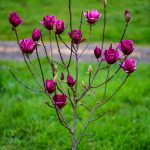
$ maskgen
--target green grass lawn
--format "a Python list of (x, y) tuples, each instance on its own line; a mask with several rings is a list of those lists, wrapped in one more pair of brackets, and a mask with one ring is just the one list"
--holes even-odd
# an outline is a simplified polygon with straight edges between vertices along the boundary
[[(31, 92), (22, 87), (12, 78), (7, 69), (8, 67), (13, 68), (13, 72), (24, 82), (32, 87), (36, 87), (24, 64), (24, 63), (0, 61), (0, 150), (42, 150), (40, 149), (49, 150), (70, 150), (71, 143), (69, 135), (58, 122), (54, 110), (48, 108), (44, 101), (49, 99), (45, 96), (38, 93)], [(90, 125), (86, 133), (93, 136), (88, 136), (84, 137), (79, 147), (80, 150), (100, 150), (98, 149), (107, 150), (150, 150), (150, 86), (149, 82), (150, 72), (150, 65), (146, 64), (139, 64), (137, 70), (128, 80), (118, 93), (112, 100), (97, 111), (96, 114), (100, 114), (104, 112), (108, 113), (98, 121)], [(121, 82), (125, 75), (123, 71), (120, 72), (108, 86), (108, 90), (107, 97), (109, 97)], [(84, 121), (88, 118), (89, 114), (82, 106), (79, 106), (77, 118), (78, 130), (80, 133)], [(103, 91), (101, 86), (96, 92), (96, 95), (92, 94), (86, 97), (81, 101), (90, 107), (95, 103), (97, 98), (101, 96)], [(87, 70), (88, 64), (81, 63), (79, 70), (80, 74), (79, 82), (83, 80), (86, 84), (88, 79)], [(68, 120), (72, 119), (72, 112), (70, 108), (69, 101), (63, 110)], [(44, 65), (45, 75), (47, 78), (51, 78), (50, 72), (45, 59), (43, 59), (42, 64)], [(105, 78), (105, 74), (100, 72), (94, 84), (101, 82)], [(96, 64), (92, 64), (93, 70), (96, 68)], [(79, 93), (81, 92), (81, 87), (79, 83)], [(72, 68), (72, 75), (76, 74), (75, 73)], [(111, 73), (115, 70), (115, 65)], [(72, 67), (74, 67), (74, 63)]]
[[(20, 0), (22, 1), (16, 0), (1, 0), (0, 9), (0, 40), (15, 40), (15, 36), (11, 33), (11, 28), (7, 20), (9, 12), (13, 11), (17, 11), (24, 20), (24, 24), (18, 28), (20, 34), (20, 38), (30, 37), (32, 30), (36, 27), (41, 28), (46, 36), (46, 30), (39, 24), (39, 20), (41, 20), (46, 15), (56, 15), (58, 19), (63, 19), (66, 23), (67, 26), (69, 26), (68, 5), (68, 0), (64, 0), (62, 3), (62, 0), (33, 0), (35, 1), (27, 0)], [(107, 41), (111, 41), (115, 42), (119, 41), (124, 28), (124, 24), (125, 24), (123, 15), (125, 9), (129, 9), (132, 14), (132, 20), (131, 24), (128, 29), (128, 32), (126, 36), (127, 39), (133, 39), (136, 43), (145, 44), (149, 44), (150, 34), (150, 30), (149, 26), (150, 22), (150, 9), (149, 0), (141, 0), (143, 1), (137, 0), (108, 0), (107, 13), (107, 20), (106, 37)], [(91, 38), (92, 41), (97, 42), (101, 40), (101, 31), (103, 22), (103, 9), (102, 0), (72, 0), (73, 10), (73, 27), (77, 29), (79, 22), (79, 18), (81, 10), (85, 10), (84, 11), (92, 9), (98, 9), (102, 14), (102, 16), (98, 24), (93, 27)], [(83, 26), (84, 37), (87, 38), (88, 31), (88, 27), (85, 20)], [(69, 30), (68, 28), (64, 34), (63, 32), (63, 38), (69, 41), (67, 33)], [(47, 38), (48, 41), (48, 37)]]

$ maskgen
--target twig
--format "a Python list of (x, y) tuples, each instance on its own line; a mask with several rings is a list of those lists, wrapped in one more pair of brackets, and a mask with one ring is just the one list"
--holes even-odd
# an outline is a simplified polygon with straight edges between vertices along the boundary
[(66, 66), (64, 62), (64, 60), (61, 53), (58, 41), (57, 36), (55, 33), (55, 37), (58, 49), (59, 54), (62, 62), (64, 66)]
[(31, 88), (23, 83), (24, 82), (21, 82), (11, 70), (9, 67), (8, 70), (11, 74), (14, 79), (19, 83), (21, 84), (19, 85), (21, 85), (25, 88), (32, 91), (37, 92), (43, 93), (45, 91), (39, 90), (38, 90)]
[(106, 22), (106, 3), (107, 2), (103, 1), (104, 11), (104, 21), (103, 28), (102, 37), (102, 41), (101, 50), (103, 50), (104, 42), (105, 38), (105, 34)]
[(89, 28), (88, 38), (88, 42), (84, 49), (83, 49), (81, 53), (78, 57), (80, 58), (84, 52), (88, 47), (90, 43), (90, 36), (92, 29), (92, 25), (90, 25)]

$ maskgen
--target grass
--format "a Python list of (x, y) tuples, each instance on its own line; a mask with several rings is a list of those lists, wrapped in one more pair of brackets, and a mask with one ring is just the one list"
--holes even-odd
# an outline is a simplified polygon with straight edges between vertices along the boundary
[[(58, 19), (63, 19), (66, 23), (67, 26), (69, 26), (68, 6), (68, 0), (63, 1), (61, 0), (33, 0), (35, 1), (27, 0), (12, 0), (14, 1), (9, 0), (5, 1), (6, 0), (1, 0), (0, 11), (0, 18), (1, 22), (0, 27), (0, 40), (15, 40), (15, 36), (12, 33), (11, 28), (7, 20), (9, 12), (13, 11), (17, 11), (24, 20), (24, 24), (18, 28), (20, 34), (20, 38), (30, 37), (32, 30), (36, 27), (42, 29), (44, 35), (48, 35), (45, 30), (39, 23), (39, 20), (42, 20), (43, 17), (48, 14), (51, 15), (56, 15)], [(136, 0), (116, 0), (114, 1), (108, 1), (107, 8), (107, 21), (106, 36), (106, 40), (109, 41), (118, 42), (120, 38), (123, 31), (125, 22), (123, 17), (125, 9), (129, 9), (132, 14), (132, 21), (128, 29), (126, 37), (128, 39), (133, 39), (136, 43), (145, 44), (149, 44), (150, 34), (150, 30), (149, 26), (150, 22), (149, 17), (150, 19), (150, 13), (149, 0), (138, 1)], [(94, 26), (91, 37), (91, 41), (96, 42), (101, 40), (101, 32), (103, 21), (103, 11), (102, 0), (88, 0), (84, 1), (76, 0), (72, 0), (73, 10), (73, 27), (77, 29), (79, 22), (79, 18), (82, 8), (84, 11), (92, 9), (99, 9), (102, 14), (101, 19), (98, 24)], [(88, 26), (84, 20), (83, 27), (84, 37), (87, 38), (88, 30)], [(69, 30), (68, 28), (64, 34), (63, 32), (63, 38), (68, 41), (69, 41), (67, 33)], [(44, 37), (48, 40), (48, 36)]]
[[(49, 150), (69, 150), (71, 145), (70, 138), (68, 134), (58, 122), (54, 110), (49, 108), (45, 105), (44, 101), (49, 99), (47, 97), (41, 94), (28, 91), (19, 85), (11, 76), (8, 72), (7, 67), (14, 68), (13, 70), (22, 81), (33, 87), (36, 87), (24, 64), (19, 62), (0, 61), (0, 127), (0, 150), (42, 150), (40, 149)], [(149, 83), (150, 69), (150, 65), (146, 64), (139, 64), (137, 70), (128, 80), (117, 95), (108, 103), (98, 110), (95, 114), (100, 114), (104, 112), (108, 113), (98, 121), (90, 125), (86, 133), (93, 136), (85, 136), (78, 148), (84, 150), (94, 150), (98, 149), (107, 150), (150, 150), (150, 87)], [(125, 76), (124, 72), (121, 71), (117, 77), (108, 85), (108, 91), (107, 98), (114, 91)], [(90, 96), (87, 96), (81, 101), (90, 107), (94, 104), (96, 99), (102, 95), (102, 87), (96, 91), (96, 96), (92, 92)], [(78, 130), (81, 131), (84, 121), (88, 118), (89, 114), (83, 107), (79, 106), (78, 113)], [(79, 81), (80, 83), (83, 79), (86, 84), (88, 79), (87, 70), (88, 64), (81, 63)], [(63, 110), (68, 120), (72, 118), (72, 114), (69, 103), (66, 106)], [(45, 65), (47, 64), (45, 58), (42, 61), (47, 78), (50, 78), (49, 66)], [(104, 79), (105, 74), (100, 72), (94, 84), (96, 84)], [(92, 64), (94, 70), (96, 68), (96, 64)], [(81, 92), (81, 87), (79, 83), (79, 92)], [(75, 75), (73, 69), (71, 75)], [(115, 70), (113, 67), (111, 74)], [(74, 67), (74, 63), (72, 67)]]

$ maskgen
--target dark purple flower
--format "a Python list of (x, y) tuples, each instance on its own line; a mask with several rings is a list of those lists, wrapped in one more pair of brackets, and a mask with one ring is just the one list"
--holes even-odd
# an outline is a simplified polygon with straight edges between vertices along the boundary
[(69, 37), (74, 40), (73, 41), (74, 44), (78, 44), (86, 40), (84, 39), (82, 39), (82, 32), (79, 30), (73, 30), (73, 31), (68, 33)]
[(119, 52), (116, 50), (112, 48), (112, 43), (107, 51), (106, 49), (103, 54), (103, 59), (109, 64), (113, 64), (119, 60), (120, 59)]
[(97, 10), (90, 10), (92, 11), (88, 11), (84, 13), (84, 17), (85, 16), (87, 21), (89, 24), (93, 24), (97, 22), (99, 19), (101, 15)]
[(121, 66), (124, 71), (128, 74), (130, 74), (136, 70), (136, 60), (134, 59), (129, 59), (127, 58), (122, 64)]
[(55, 100), (55, 105), (60, 109), (62, 109), (66, 104), (66, 95), (62, 94), (56, 94), (53, 98), (54, 102)]
[(119, 42), (117, 45), (120, 50), (125, 54), (123, 55), (128, 55), (132, 53), (134, 49), (133, 45), (133, 41), (131, 40), (122, 40), (120, 44)]
[(53, 30), (53, 27), (56, 20), (56, 17), (54, 16), (47, 16), (49, 15), (46, 16), (42, 19), (44, 20), (39, 22), (48, 30)]
[(37, 28), (35, 28), (32, 33), (32, 37), (33, 41), (38, 41), (40, 39), (41, 35), (40, 29), (39, 31)]
[(102, 51), (97, 45), (96, 48), (94, 50), (94, 54), (97, 59), (101, 56), (102, 52)]
[(64, 21), (58, 20), (56, 20), (55, 25), (55, 32), (56, 34), (60, 34), (65, 30), (65, 26)]
[(76, 81), (75, 81), (71, 75), (68, 75), (67, 78), (67, 83), (69, 87), (73, 87)]
[(131, 19), (131, 13), (127, 10), (125, 10), (125, 14), (124, 15), (126, 23), (127, 21), (128, 23)]
[(64, 73), (62, 71), (60, 79), (63, 80), (64, 80)]
[(46, 80), (45, 87), (48, 93), (50, 93), (50, 94), (54, 92), (56, 89), (54, 81), (52, 79), (50, 80)]
[(13, 13), (10, 13), (8, 18), (10, 23), (13, 27), (16, 27), (23, 23), (23, 21), (16, 12), (11, 12)]
[(26, 38), (27, 39), (20, 40), (19, 44), (20, 46), (20, 48), (23, 53), (30, 54), (35, 50), (36, 46), (36, 45), (32, 39)]

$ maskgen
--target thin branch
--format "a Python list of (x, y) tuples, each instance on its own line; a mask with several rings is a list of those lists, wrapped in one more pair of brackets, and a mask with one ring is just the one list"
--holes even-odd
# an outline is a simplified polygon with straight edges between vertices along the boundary
[(62, 36), (58, 35), (59, 38), (63, 43), (66, 47), (74, 53), (77, 53), (71, 49), (65, 42), (61, 37)]
[(64, 60), (61, 53), (58, 41), (57, 36), (55, 33), (55, 37), (58, 49), (59, 54), (62, 62), (64, 66), (66, 66), (64, 62)]
[(47, 106), (51, 108), (55, 108), (55, 107), (50, 105), (48, 101), (45, 101), (45, 104), (47, 104)]
[(8, 70), (11, 74), (14, 79), (21, 85), (25, 88), (32, 91), (37, 92), (43, 93), (45, 91), (39, 90), (37, 90), (30, 87), (25, 84), (19, 80), (16, 76), (11, 70), (9, 67)]
[(105, 35), (106, 21), (106, 4), (105, 0), (103, 1), (104, 11), (104, 21), (103, 28), (102, 37), (102, 41), (101, 50), (103, 50), (103, 48), (105, 40)]
[(78, 57), (80, 58), (84, 52), (88, 47), (90, 43), (90, 37), (92, 29), (92, 25), (90, 25), (89, 28), (88, 39), (88, 43), (87, 44)]
[(103, 117), (106, 113), (107, 112), (104, 113), (100, 115), (96, 118), (90, 121), (91, 122), (89, 123), (94, 122)]
[(97, 101), (98, 107), (99, 107), (103, 105), (109, 101), (120, 89), (124, 84), (125, 83), (127, 79), (130, 75), (127, 75), (121, 84), (110, 97), (105, 101), (100, 104), (99, 103), (101, 100), (98, 102)]
[(84, 104), (79, 102), (79, 105), (83, 106), (85, 108), (90, 112), (93, 111)]
[(41, 63), (40, 58), (38, 52), (37, 45), (36, 48), (36, 53), (39, 65), (42, 77), (43, 83), (44, 88), (45, 86), (45, 82), (44, 75)]
[(51, 57), (53, 60), (53, 56), (52, 45), (52, 40), (51, 31), (49, 29), (49, 35), (50, 45)]
[[(101, 98), (104, 99), (105, 98), (107, 89), (107, 84), (108, 82), (105, 83), (105, 84), (103, 97)], [(110, 65), (107, 70), (106, 79), (106, 81), (107, 81), (109, 77), (110, 67)]]
[(29, 62), (33, 67), (36, 72), (40, 78), (41, 79), (42, 78), (41, 75), (36, 67), (32, 62), (29, 55), (27, 55), (27, 60), (28, 58)]

